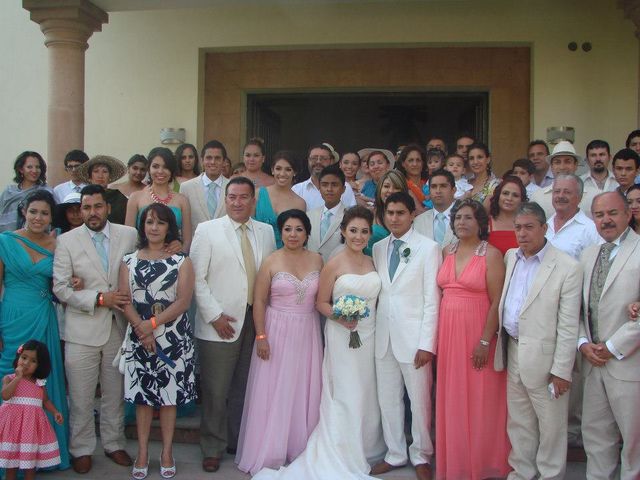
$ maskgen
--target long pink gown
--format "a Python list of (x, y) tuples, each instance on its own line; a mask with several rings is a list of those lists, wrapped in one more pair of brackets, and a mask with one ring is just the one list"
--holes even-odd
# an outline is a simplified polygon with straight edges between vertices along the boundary
[(319, 315), (315, 309), (316, 294), (318, 289), (319, 275), (318, 271), (309, 273), (302, 281), (288, 272), (278, 272), (272, 278), (270, 295), (265, 317), (265, 331), (270, 345), (270, 358), (266, 361), (259, 358), (254, 347), (248, 380), (236, 460), (239, 469), (253, 475), (264, 467), (277, 469), (296, 458), (305, 448), (309, 437), (319, 420), (319, 410), (322, 385), (322, 344)]
[(473, 350), (479, 343), (490, 306), (486, 278), (486, 242), (482, 242), (460, 276), (456, 279), (455, 262), (455, 253), (446, 257), (436, 279), (443, 293), (440, 308), (438, 332), (437, 361), (436, 428), (436, 480), (472, 480), (505, 476), (511, 470), (507, 461), (511, 447), (507, 436), (506, 373), (494, 371), (495, 339), (491, 341), (488, 365), (480, 371), (473, 369), (471, 358)]

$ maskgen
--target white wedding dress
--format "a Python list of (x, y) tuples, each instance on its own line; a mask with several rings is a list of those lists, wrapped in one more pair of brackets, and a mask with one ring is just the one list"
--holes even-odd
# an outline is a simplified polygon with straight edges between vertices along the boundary
[(377, 273), (371, 272), (364, 275), (344, 274), (336, 280), (333, 293), (334, 301), (342, 295), (352, 294), (365, 298), (369, 301), (370, 315), (357, 326), (362, 346), (356, 349), (349, 348), (350, 331), (334, 321), (327, 319), (325, 329), (325, 350), (322, 372), (323, 385), (322, 390), (319, 422), (309, 439), (305, 451), (289, 465), (278, 470), (263, 469), (252, 478), (259, 480), (319, 480), (374, 479), (368, 475), (371, 465), (382, 459), (386, 451), (382, 435), (379, 404), (377, 398), (374, 353), (375, 306), (381, 283)]

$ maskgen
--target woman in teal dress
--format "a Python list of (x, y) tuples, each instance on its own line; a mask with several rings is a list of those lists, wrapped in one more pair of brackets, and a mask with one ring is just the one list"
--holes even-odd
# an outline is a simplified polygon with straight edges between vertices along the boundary
[(396, 170), (390, 170), (383, 175), (377, 185), (375, 196), (375, 207), (374, 223), (372, 229), (372, 233), (367, 246), (364, 250), (364, 253), (369, 256), (372, 256), (372, 248), (375, 243), (387, 237), (390, 233), (387, 229), (384, 222), (384, 203), (389, 195), (396, 192), (403, 192), (408, 193), (408, 187), (407, 182), (403, 174)]
[(272, 226), (274, 232), (277, 249), (282, 248), (283, 244), (280, 232), (277, 226), (277, 217), (282, 211), (293, 209), (306, 210), (306, 202), (291, 190), (297, 170), (297, 165), (290, 153), (285, 151), (279, 151), (274, 155), (271, 169), (274, 180), (273, 184), (268, 186), (259, 188), (257, 195), (256, 209), (253, 218), (261, 222), (266, 223)]
[(53, 404), (58, 407), (64, 418), (64, 423), (59, 425), (47, 414), (56, 435), (60, 450), (61, 464), (55, 468), (63, 470), (70, 467), (68, 447), (68, 413), (63, 364), (60, 346), (60, 338), (56, 313), (52, 299), (51, 287), (53, 272), (53, 252), (55, 248), (55, 239), (49, 235), (49, 231), (55, 206), (53, 195), (45, 190), (38, 190), (31, 193), (25, 200), (24, 214), (26, 219), (24, 228), (11, 232), (3, 232), (0, 236), (0, 275), (4, 294), (0, 309), (0, 378), (14, 371), (12, 364), (17, 350), (28, 339), (34, 339), (46, 344), (50, 353), (52, 370), (46, 384), (47, 393)]

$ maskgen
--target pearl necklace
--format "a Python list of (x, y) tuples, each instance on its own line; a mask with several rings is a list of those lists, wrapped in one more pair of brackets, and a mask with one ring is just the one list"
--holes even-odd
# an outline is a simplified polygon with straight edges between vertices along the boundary
[(148, 187), (150, 195), (152, 199), (155, 203), (160, 203), (166, 205), (168, 205), (174, 195), (173, 192), (169, 191), (169, 193), (167, 197), (163, 198), (158, 197), (154, 192), (151, 185)]

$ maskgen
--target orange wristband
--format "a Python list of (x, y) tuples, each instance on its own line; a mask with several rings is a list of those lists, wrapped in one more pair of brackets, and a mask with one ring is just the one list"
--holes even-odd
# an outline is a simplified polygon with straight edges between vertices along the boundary
[(266, 334), (262, 334), (260, 335), (256, 335), (256, 340), (262, 340), (267, 338)]
[(152, 326), (153, 329), (155, 330), (157, 328), (156, 317), (154, 316), (153, 315), (150, 319)]

